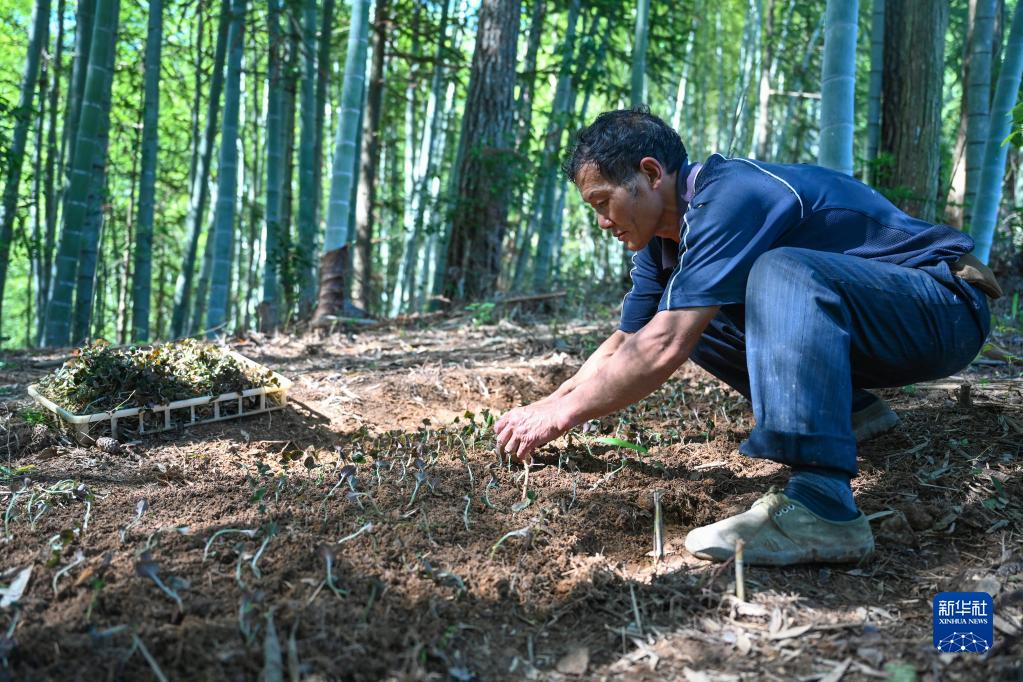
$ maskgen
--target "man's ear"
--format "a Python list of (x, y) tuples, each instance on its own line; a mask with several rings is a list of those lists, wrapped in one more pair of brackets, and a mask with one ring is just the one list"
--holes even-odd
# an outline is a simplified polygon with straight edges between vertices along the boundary
[(640, 160), (639, 167), (640, 173), (646, 177), (652, 189), (657, 189), (664, 177), (664, 168), (656, 158), (647, 156)]

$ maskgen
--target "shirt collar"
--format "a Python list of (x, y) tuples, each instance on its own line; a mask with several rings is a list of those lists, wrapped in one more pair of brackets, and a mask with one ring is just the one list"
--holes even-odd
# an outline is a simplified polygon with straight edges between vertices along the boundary
[[(695, 195), (695, 185), (696, 179), (702, 167), (701, 163), (685, 164), (677, 174), (676, 183), (676, 192), (678, 199), (680, 216), (684, 216), (690, 203)], [(661, 264), (663, 269), (674, 269), (678, 264), (678, 254), (679, 246), (668, 240), (661, 239)], [(682, 217), (680, 217), (680, 234), (682, 229)]]
[(679, 201), (679, 205), (680, 213), (684, 213), (695, 194), (695, 182), (703, 164), (698, 163), (687, 164), (683, 166), (677, 176), (676, 183), (676, 191)]

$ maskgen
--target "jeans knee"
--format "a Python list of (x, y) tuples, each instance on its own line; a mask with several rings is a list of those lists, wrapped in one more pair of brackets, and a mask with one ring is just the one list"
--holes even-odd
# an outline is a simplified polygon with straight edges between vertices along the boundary
[(800, 292), (810, 293), (814, 272), (812, 261), (815, 251), (793, 247), (780, 247), (768, 251), (757, 258), (751, 269), (747, 283), (746, 294), (746, 305), (753, 305), (766, 298), (777, 302), (779, 296), (783, 291), (790, 295)]

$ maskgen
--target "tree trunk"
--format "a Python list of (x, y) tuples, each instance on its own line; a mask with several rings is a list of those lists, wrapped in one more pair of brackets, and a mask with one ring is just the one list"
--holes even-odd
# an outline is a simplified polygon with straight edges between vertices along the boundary
[[(539, 234), (532, 281), (533, 291), (542, 292), (548, 286), (561, 226), (561, 216), (555, 213), (557, 184), (559, 180), (558, 154), (561, 150), (564, 131), (572, 118), (571, 98), (573, 69), (575, 54), (575, 33), (580, 10), (580, 0), (571, 0), (567, 28), (563, 43), (561, 63), (545, 139), (545, 147), (540, 174), (542, 181), (537, 198), (539, 219), (538, 228), (533, 231)], [(636, 106), (642, 102), (633, 102)]]
[(534, 0), (531, 15), (530, 26), (522, 71), (518, 74), (519, 84), (519, 90), (515, 147), (522, 154), (528, 154), (530, 138), (532, 131), (532, 107), (536, 81), (537, 57), (544, 27), (544, 21), (546, 14), (546, 0)]
[[(91, 318), (95, 301), (97, 267), (106, 216), (110, 209), (110, 181), (108, 175), (108, 166), (112, 85), (112, 76), (115, 66), (116, 48), (105, 51), (103, 61), (96, 64), (105, 71), (109, 71), (111, 84), (107, 89), (101, 102), (102, 116), (98, 152), (93, 158), (93, 165), (84, 222), (82, 226), (72, 332), (72, 343), (82, 343), (91, 336)], [(100, 290), (101, 305), (105, 290)], [(141, 115), (141, 106), (136, 111)], [(90, 59), (90, 69), (94, 62)]]
[(209, 300), (206, 316), (207, 335), (214, 336), (223, 334), (223, 327), (227, 323), (229, 292), (231, 278), (237, 194), (238, 155), (237, 148), (239, 120), (240, 84), (243, 48), (245, 0), (233, 0), (228, 38), (229, 45), (226, 76), (223, 124), (218, 169), (218, 181), (216, 211), (213, 235), (212, 265)]
[(945, 34), (948, 21), (948, 5), (942, 2), (920, 2), (916, 0), (887, 0), (886, 5), (883, 98), (881, 150), (892, 155), (892, 165), (879, 184), (893, 190), (895, 204), (911, 214), (929, 222), (935, 219), (939, 176), (943, 63)]
[(31, 234), (25, 237), (29, 269), (26, 291), (26, 315), (25, 344), (30, 346), (31, 330), (34, 326), (33, 311), (38, 305), (34, 294), (40, 287), (41, 247), (45, 206), (45, 198), (42, 186), (43, 178), (44, 155), (43, 132), (45, 127), (46, 109), (46, 97), (48, 84), (49, 70), (46, 62), (42, 60), (38, 84), (38, 105), (35, 111), (35, 131), (32, 187), (31, 191), (33, 197)]
[(67, 158), (67, 169), (61, 168), (61, 172), (67, 174), (69, 183), (74, 161), (78, 127), (80, 121), (88, 71), (95, 20), (97, 0), (80, 0), (76, 17), (76, 34), (75, 53), (69, 90), (69, 102), (65, 116), (61, 158)]
[(501, 250), (507, 225), (507, 216), (514, 137), (513, 125), (516, 45), (520, 10), (520, 0), (483, 0), (480, 11), (479, 24), (462, 127), (462, 142), (457, 164), (459, 183), (448, 254), (447, 291), (454, 298), (476, 299), (493, 295), (500, 272)]
[(411, 60), (406, 81), (404, 97), (404, 119), (405, 141), (403, 148), (403, 195), (402, 208), (403, 244), (402, 254), (391, 303), (391, 315), (397, 315), (402, 308), (406, 307), (411, 296), (411, 289), (414, 279), (417, 251), (421, 248), (420, 237), (416, 231), (416, 221), (415, 217), (417, 204), (416, 190), (418, 186), (416, 158), (416, 142), (419, 137), (416, 126), (416, 92), (421, 68), (418, 64), (420, 53), (420, 9), (417, 5), (413, 16), (411, 30)]
[(103, 65), (111, 63), (115, 46), (118, 21), (118, 0), (98, 0), (92, 36), (88, 71), (83, 96), (81, 117), (77, 129), (70, 184), (65, 199), (66, 204), (63, 213), (63, 228), (55, 262), (55, 271), (47, 307), (45, 343), (49, 346), (67, 345), (71, 340), (71, 313), (83, 236), (83, 230), (90, 190), (96, 180), (96, 164), (101, 170), (105, 166), (106, 136), (109, 119), (109, 104), (113, 70)]
[(820, 140), (818, 164), (851, 175), (853, 170), (853, 150), (856, 41), (858, 4), (857, 0), (828, 0), (826, 8), (824, 54), (821, 83), (821, 105)]
[(343, 314), (346, 301), (346, 281), (349, 255), (347, 247), (353, 236), (350, 221), (352, 195), (358, 170), (356, 163), (359, 153), (359, 125), (365, 88), (365, 71), (368, 42), (369, 0), (353, 0), (342, 93), (341, 112), (338, 119), (325, 238), (321, 260), (320, 289), (317, 308), (314, 314), (314, 324)]
[[(798, 160), (798, 154), (782, 157), (788, 149), (791, 130), (795, 125), (795, 110), (799, 98), (794, 96), (786, 95), (787, 100), (784, 114), (772, 157), (779, 162)], [(800, 67), (793, 82), (794, 88), (798, 90), (803, 88), (811, 59), (815, 51), (823, 29), (825, 17), (822, 13), (808, 41)]]
[[(758, 103), (756, 121), (754, 129), (755, 157), (761, 159), (766, 159), (768, 148), (769, 120), (769, 112), (771, 77), (773, 72), (774, 22), (774, 0), (767, 0), (765, 15), (765, 22), (763, 46), (763, 55), (760, 73), (758, 92)], [(855, 35), (855, 19), (852, 27)], [(855, 48), (855, 37), (851, 42)], [(855, 6), (856, 0), (851, 1)], [(785, 49), (781, 44), (780, 49)]]
[[(353, 255), (352, 282), (352, 299), (365, 310), (369, 311), (374, 302), (372, 279), (372, 248), (374, 229), (374, 214), (376, 202), (377, 167), (380, 153), (380, 127), (387, 30), (390, 24), (388, 0), (376, 0), (376, 5), (371, 48), (372, 56), (365, 106), (359, 176), (356, 209), (356, 249)], [(447, 4), (446, 0), (444, 12), (446, 17)]]
[(638, 0), (637, 6), (635, 30), (632, 57), (630, 103), (634, 107), (645, 103), (647, 98), (646, 87), (646, 57), (648, 44), (649, 26), (649, 12), (650, 0)]
[(878, 154), (878, 147), (880, 135), (881, 100), (884, 51), (885, 0), (873, 0), (871, 32), (871, 52), (867, 123), (868, 128), (866, 157), (868, 182), (874, 184), (876, 172), (875, 164)]
[[(230, 17), (230, 0), (222, 0), (215, 53), (205, 120), (205, 129), (197, 159), (197, 166), (192, 181), (186, 224), (185, 256), (176, 283), (170, 335), (176, 339), (184, 333), (188, 316), (198, 243), (204, 222), (209, 191), (209, 174), (220, 106), (220, 98), (223, 85), (223, 75), (227, 44), (227, 35)], [(196, 317), (190, 330), (194, 332), (199, 323)], [(204, 307), (205, 299), (200, 304), (198, 295), (195, 308)]]
[(280, 201), (280, 222), (279, 237), (281, 241), (280, 250), (283, 257), (280, 267), (281, 292), (284, 304), (281, 322), (286, 323), (297, 311), (297, 287), (304, 258), (316, 255), (303, 253), (296, 247), (292, 229), (293, 217), (293, 183), (295, 160), (295, 124), (298, 95), (298, 61), (300, 45), (300, 35), (290, 30), (285, 32), (289, 51), (284, 70), (282, 98), (284, 168)]
[(314, 148), (314, 185), (316, 189), (316, 203), (315, 220), (317, 239), (320, 232), (322, 220), (323, 192), (324, 139), (326, 130), (325, 113), (328, 87), (330, 80), (331, 62), (331, 38), (334, 22), (335, 0), (323, 0), (319, 42), (317, 51), (318, 63), (316, 90), (316, 118)]
[(964, 225), (969, 229), (971, 208), (975, 198), (988, 135), (990, 111), (992, 44), (995, 19), (995, 0), (977, 0), (975, 20), (973, 24), (971, 54), (969, 62), (966, 146), (966, 169), (963, 217)]
[(317, 251), (318, 232), (316, 222), (316, 196), (319, 192), (315, 184), (314, 156), (317, 118), (316, 114), (317, 48), (316, 34), (317, 14), (316, 0), (303, 0), (302, 39), (302, 76), (301, 80), (299, 162), (299, 191), (297, 231), (299, 248), (306, 251), (299, 277), (299, 317), (307, 317), (315, 302), (315, 290), (316, 272), (314, 255)]
[(133, 337), (136, 342), (148, 342), (150, 334), (149, 325), (152, 273), (152, 247), (158, 143), (159, 96), (162, 32), (162, 0), (149, 0), (149, 19), (145, 58), (145, 94), (141, 170), (139, 194), (139, 214), (135, 245), (135, 258), (132, 293), (133, 303)]
[(37, 0), (33, 22), (33, 26), (23, 75), (19, 102), (16, 110), (13, 137), (7, 156), (6, 181), (0, 211), (0, 320), (2, 320), (2, 303), (7, 274), (11, 241), (22, 167), (28, 132), (32, 117), (32, 105), (37, 86), (41, 56), (47, 41), (50, 12), (50, 0)]
[(45, 233), (41, 246), (41, 261), (37, 291), (37, 326), (35, 332), (36, 343), (41, 344), (44, 331), (45, 309), (49, 291), (58, 208), (56, 185), (58, 173), (63, 173), (58, 155), (64, 141), (58, 146), (56, 133), (57, 127), (57, 112), (59, 107), (61, 74), (63, 69), (63, 53), (65, 0), (58, 0), (57, 11), (57, 34), (49, 86), (49, 118), (47, 134), (47, 159), (45, 169), (44, 187), (46, 206)]
[(266, 130), (266, 169), (265, 248), (262, 301), (260, 308), (259, 325), (263, 331), (271, 331), (277, 328), (279, 321), (279, 302), (280, 296), (279, 277), (280, 267), (286, 256), (281, 249), (280, 229), (281, 193), (283, 182), (283, 153), (281, 57), (280, 0), (268, 0), (268, 26), (269, 42), (267, 90), (268, 108)]
[(1008, 145), (1004, 144), (1012, 123), (1012, 111), (1020, 85), (1021, 75), (1023, 71), (1023, 3), (1016, 6), (992, 105), (989, 130), (977, 193), (972, 232), (976, 245), (973, 253), (984, 263), (988, 262), (993, 241), (1002, 191)]
[(716, 3), (715, 16), (715, 34), (714, 47), (716, 71), (717, 98), (716, 135), (715, 151), (721, 152), (725, 150), (725, 146), (728, 139), (726, 135), (726, 111), (724, 67), (722, 15), (723, 9), (720, 3)]
[(749, 0), (742, 42), (740, 50), (739, 73), (734, 97), (735, 105), (729, 134), (728, 153), (732, 153), (738, 149), (744, 153), (748, 147), (746, 143), (746, 122), (749, 118), (747, 102), (751, 85), (760, 60), (760, 30), (761, 0)]
[(698, 25), (699, 19), (694, 17), (691, 27), (686, 39), (683, 61), (671, 121), (671, 127), (675, 130), (688, 137), (688, 128), (683, 130), (682, 125), (684, 121), (684, 111), (688, 104), (686, 99), (689, 77), (693, 61), (692, 52)]

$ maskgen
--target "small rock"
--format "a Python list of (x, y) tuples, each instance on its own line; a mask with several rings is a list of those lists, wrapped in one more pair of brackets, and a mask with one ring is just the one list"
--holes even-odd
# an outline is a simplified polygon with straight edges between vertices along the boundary
[(896, 512), (881, 523), (878, 534), (881, 538), (909, 545), (916, 546), (916, 540), (911, 526), (909, 523), (905, 514), (901, 512)]
[(922, 531), (930, 529), (935, 521), (933, 517), (922, 505), (912, 505), (903, 510), (906, 518), (912, 529), (916, 531)]
[(121, 443), (116, 439), (104, 436), (97, 439), (95, 443), (96, 448), (107, 454), (121, 454), (123, 449)]
[(588, 668), (590, 654), (587, 647), (579, 647), (574, 649), (560, 659), (556, 665), (556, 670), (560, 673), (567, 675), (581, 676), (585, 674)]

